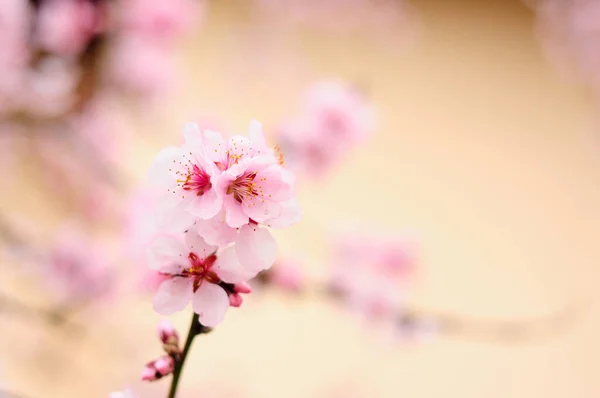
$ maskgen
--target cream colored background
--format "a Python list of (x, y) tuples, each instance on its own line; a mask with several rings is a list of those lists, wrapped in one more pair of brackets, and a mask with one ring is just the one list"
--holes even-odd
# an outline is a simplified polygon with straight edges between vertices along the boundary
[[(137, 122), (139, 134), (131, 155), (122, 163), (140, 177), (157, 148), (175, 142), (181, 123), (192, 117), (210, 116), (225, 121), (224, 128), (242, 131), (251, 117), (261, 118), (267, 126), (292, 114), (305, 85), (316, 78), (338, 76), (364, 84), (378, 110), (381, 122), (376, 134), (339, 166), (328, 181), (303, 181), (299, 194), (306, 220), (278, 236), (282, 253), (301, 253), (314, 275), (326, 275), (324, 240), (329, 223), (349, 217), (390, 229), (418, 231), (422, 246), (420, 277), (412, 300), (420, 306), (482, 319), (519, 319), (554, 314), (566, 305), (574, 305), (578, 315), (575, 323), (556, 334), (521, 343), (490, 341), (469, 337), (446, 336), (422, 345), (391, 344), (330, 305), (313, 300), (301, 301), (270, 293), (250, 300), (241, 309), (230, 311), (226, 322), (210, 335), (198, 339), (183, 378), (183, 392), (189, 397), (208, 397), (213, 391), (232, 392), (245, 397), (322, 397), (346, 385), (360, 397), (597, 397), (600, 393), (600, 313), (597, 302), (600, 177), (600, 133), (591, 106), (582, 93), (560, 81), (532, 36), (532, 14), (516, 1), (414, 1), (419, 20), (414, 48), (399, 37), (397, 47), (363, 39), (323, 38), (315, 34), (279, 36), (267, 22), (248, 18), (245, 10), (236, 3), (214, 4), (205, 25), (186, 46), (182, 60), (189, 77), (159, 123), (150, 117)], [(0, 319), (3, 378), (11, 388), (31, 397), (101, 397), (136, 380), (144, 363), (161, 353), (154, 334), (156, 320), (148, 298), (127, 298), (82, 316), (93, 330), (79, 341), (68, 341), (60, 331), (53, 332), (13, 319)], [(31, 214), (48, 233), (59, 216), (45, 213), (44, 198), (29, 184), (22, 184), (3, 197), (15, 211)], [(259, 64), (248, 45), (259, 21), (262, 32), (272, 32), (274, 47), (293, 57), (269, 67), (271, 57)], [(22, 291), (11, 276), (1, 278), (8, 289)], [(188, 313), (174, 318), (182, 329), (188, 324)], [(289, 71), (288, 66), (303, 58), (306, 63)], [(165, 387), (167, 382), (160, 382), (141, 392)]]

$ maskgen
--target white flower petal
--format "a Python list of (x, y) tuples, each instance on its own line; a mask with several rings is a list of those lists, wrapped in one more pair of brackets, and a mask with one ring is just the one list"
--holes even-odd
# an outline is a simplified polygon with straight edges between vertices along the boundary
[(215, 327), (222, 321), (229, 306), (229, 301), (228, 296), (224, 289), (214, 284), (205, 281), (193, 295), (192, 302), (193, 311), (199, 314), (199, 320), (202, 325), (210, 327)]
[(235, 245), (237, 257), (243, 267), (252, 272), (258, 272), (270, 268), (275, 260), (277, 249), (277, 245), (275, 240), (267, 229), (252, 225), (244, 225), (240, 230)]
[(163, 282), (159, 287), (153, 299), (153, 307), (155, 311), (161, 315), (170, 315), (184, 309), (188, 304), (192, 298), (193, 290), (193, 280), (189, 278), (175, 277)]

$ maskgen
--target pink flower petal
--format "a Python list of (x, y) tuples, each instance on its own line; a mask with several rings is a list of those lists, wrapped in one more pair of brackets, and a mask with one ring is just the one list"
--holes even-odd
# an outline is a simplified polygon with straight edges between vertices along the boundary
[(202, 136), (199, 129), (198, 125), (195, 123), (187, 123), (184, 127), (183, 133), (185, 140), (185, 148), (190, 150), (202, 148)]
[(252, 225), (246, 225), (239, 229), (238, 238), (235, 245), (236, 253), (239, 261), (248, 271), (257, 272), (267, 269), (274, 263), (277, 250), (277, 245), (275, 240), (267, 229)]
[(155, 311), (161, 315), (170, 315), (184, 309), (188, 304), (192, 298), (193, 290), (193, 281), (189, 278), (175, 277), (162, 283), (155, 295), (153, 301), (153, 307)]
[(269, 219), (272, 219), (280, 216), (282, 212), (282, 207), (280, 203), (266, 199), (262, 199), (259, 197), (253, 197), (246, 199), (244, 199), (241, 205), (241, 210), (250, 218), (257, 222), (261, 223)]
[(214, 161), (223, 162), (226, 155), (227, 148), (227, 144), (221, 134), (217, 132), (210, 130), (204, 130), (202, 133), (202, 141), (203, 147), (205, 151), (205, 155)]
[(207, 244), (203, 238), (199, 236), (195, 230), (191, 228), (185, 235), (185, 241), (187, 248), (187, 252), (192, 252), (198, 255), (199, 257), (204, 259), (216, 251), (217, 247)]
[(225, 212), (221, 211), (217, 216), (209, 220), (197, 220), (195, 224), (196, 230), (199, 235), (203, 237), (208, 244), (223, 247), (230, 243), (234, 242), (237, 236), (237, 229), (229, 226), (225, 221)]
[(161, 197), (156, 206), (154, 215), (156, 224), (159, 228), (167, 232), (176, 233), (181, 233), (190, 227), (193, 223), (194, 219), (192, 215), (186, 211), (192, 197), (186, 197), (182, 198), (176, 194), (170, 193)]
[(301, 220), (302, 214), (301, 208), (297, 200), (294, 198), (284, 202), (281, 202), (282, 210), (281, 214), (277, 217), (266, 221), (265, 225), (275, 228), (286, 228), (292, 225), (297, 223)]
[(235, 248), (232, 246), (225, 249), (219, 253), (215, 264), (214, 269), (218, 276), (226, 283), (241, 283), (253, 278), (257, 272), (251, 272), (244, 268), (239, 262)]
[(186, 209), (191, 215), (198, 217), (205, 220), (210, 219), (216, 216), (221, 209), (223, 205), (223, 199), (219, 196), (217, 194), (214, 189), (211, 189), (200, 196), (196, 196), (193, 200), (192, 199)]
[(154, 159), (147, 174), (148, 181), (154, 186), (158, 188), (165, 188), (165, 190), (172, 185), (174, 185), (176, 179), (173, 174), (169, 170), (172, 166), (174, 160), (178, 161), (182, 156), (182, 152), (180, 148), (172, 147), (167, 147), (159, 152)]
[(224, 199), (225, 206), (226, 210), (226, 221), (229, 226), (234, 228), (238, 228), (248, 223), (249, 219), (248, 215), (243, 213), (242, 209), (241, 204), (236, 201), (231, 195), (227, 195)]
[(204, 282), (194, 294), (192, 300), (192, 305), (193, 309), (199, 316), (200, 323), (209, 327), (214, 327), (222, 321), (229, 306), (229, 301), (228, 296), (224, 289), (212, 283)]
[(159, 235), (153, 239), (148, 248), (147, 253), (147, 258), (149, 267), (154, 270), (161, 271), (163, 267), (178, 261), (186, 251), (186, 249), (181, 240), (169, 235)]

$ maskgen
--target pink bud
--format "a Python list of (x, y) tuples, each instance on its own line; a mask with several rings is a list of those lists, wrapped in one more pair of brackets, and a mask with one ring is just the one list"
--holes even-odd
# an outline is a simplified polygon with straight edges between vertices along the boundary
[(239, 307), (242, 305), (243, 299), (241, 295), (237, 293), (233, 293), (235, 294), (230, 294), (229, 297), (230, 306), (235, 307)]
[(141, 379), (141, 380), (146, 381), (154, 381), (158, 379), (160, 377), (158, 377), (156, 369), (154, 367), (154, 362), (151, 362), (145, 366), (142, 372)]
[(161, 374), (163, 376), (165, 376), (173, 372), (175, 364), (173, 359), (171, 356), (165, 355), (161, 357), (154, 361), (154, 365), (157, 372)]
[(179, 337), (177, 332), (170, 321), (166, 319), (162, 319), (159, 323), (158, 328), (158, 335), (163, 344), (173, 345), (177, 346), (179, 343)]
[(252, 289), (250, 285), (246, 282), (242, 282), (234, 285), (234, 290), (236, 293), (247, 294), (251, 293)]

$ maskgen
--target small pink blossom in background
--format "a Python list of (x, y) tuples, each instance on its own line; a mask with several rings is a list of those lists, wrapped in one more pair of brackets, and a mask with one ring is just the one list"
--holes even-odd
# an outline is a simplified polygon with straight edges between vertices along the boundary
[(64, 224), (55, 234), (55, 241), (48, 249), (43, 263), (39, 264), (44, 277), (44, 282), (48, 283), (63, 301), (77, 303), (104, 298), (111, 293), (115, 282), (106, 248), (101, 247), (95, 243), (79, 229), (70, 224)]
[(80, 71), (76, 65), (64, 59), (57, 57), (46, 57), (34, 68), (28, 69), (25, 78), (25, 87), (22, 88), (22, 104), (27, 110), (33, 114), (45, 117), (57, 116), (65, 112), (71, 108), (74, 102), (74, 92), (79, 79)]
[(342, 295), (343, 300), (354, 310), (370, 319), (379, 320), (395, 321), (403, 306), (405, 293), (410, 286), (415, 269), (415, 245), (412, 239), (400, 236), (396, 237), (390, 236), (386, 237), (376, 233), (371, 235), (365, 232), (343, 233), (335, 238), (333, 245), (332, 274), (330, 283), (335, 292)]
[(297, 259), (289, 258), (283, 258), (277, 260), (275, 265), (269, 270), (269, 282), (283, 290), (294, 292), (300, 292), (305, 286), (305, 278), (302, 272), (302, 268), (301, 264)]
[(573, 76), (580, 81), (591, 86), (596, 90), (600, 89), (600, 49), (598, 45), (600, 41), (600, 2), (593, 0), (563, 1), (558, 0), (539, 1), (534, 6), (537, 20), (536, 27), (536, 32), (544, 47), (548, 56), (562, 72)]
[(91, 1), (83, 0), (46, 0), (41, 3), (38, 12), (36, 26), (36, 41), (44, 50), (63, 56), (71, 56), (79, 54), (87, 45), (94, 35), (100, 31), (102, 26), (101, 15), (98, 8)]
[(372, 109), (363, 96), (355, 89), (338, 81), (325, 81), (316, 84), (310, 89), (304, 101), (299, 114), (296, 118), (283, 124), (279, 129), (278, 137), (285, 155), (291, 157), (291, 167), (306, 172), (314, 176), (320, 176), (326, 173), (352, 149), (360, 144), (374, 129), (374, 117)]
[(180, 37), (191, 29), (194, 23), (204, 11), (203, 9), (206, 5), (204, 0), (197, 1), (191, 0), (130, 0), (122, 2), (121, 19), (122, 28), (129, 35), (141, 36), (146, 40), (154, 42), (165, 42), (169, 45), (173, 44), (174, 40)]
[(254, 277), (256, 273), (244, 268), (239, 262), (232, 246), (217, 252), (217, 247), (208, 245), (202, 238), (193, 231), (188, 231), (183, 238), (164, 235), (156, 238), (149, 248), (149, 261), (152, 268), (164, 274), (171, 275), (169, 279), (161, 284), (154, 298), (154, 308), (160, 315), (169, 315), (182, 310), (191, 302), (193, 309), (199, 316), (200, 321), (204, 326), (214, 327), (222, 321), (230, 304), (228, 293), (219, 284), (223, 282), (232, 284), (244, 282)]
[(118, 39), (111, 50), (107, 72), (109, 78), (115, 86), (153, 99), (169, 92), (174, 85), (176, 76), (176, 68), (173, 55), (167, 50), (150, 41), (142, 40), (135, 37), (123, 37)]
[(88, 150), (98, 156), (102, 162), (111, 163), (115, 163), (120, 159), (122, 159), (131, 134), (131, 129), (127, 128), (124, 118), (115, 102), (107, 95), (98, 93), (81, 111), (70, 117), (67, 121), (73, 133), (79, 141), (86, 145)]

